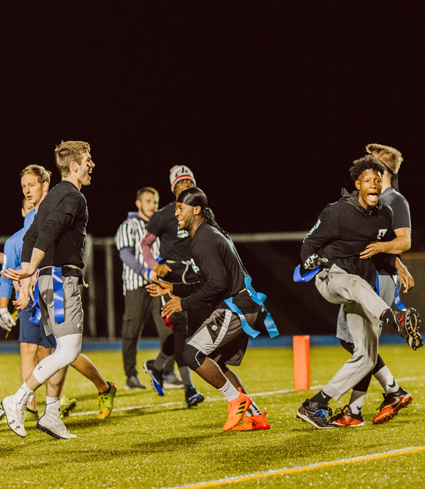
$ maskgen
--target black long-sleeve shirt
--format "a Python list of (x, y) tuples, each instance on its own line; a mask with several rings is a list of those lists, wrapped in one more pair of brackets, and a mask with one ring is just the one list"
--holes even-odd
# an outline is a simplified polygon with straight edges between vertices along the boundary
[(222, 303), (225, 299), (233, 297), (233, 302), (239, 307), (242, 312), (254, 312), (258, 310), (258, 306), (252, 301), (246, 291), (241, 292), (245, 287), (244, 279), (247, 275), (241, 260), (233, 243), (230, 238), (226, 238), (220, 231), (204, 222), (197, 228), (191, 242), (191, 253), (195, 264), (194, 269), (200, 281), (192, 284), (174, 284), (173, 290), (175, 295), (182, 297), (181, 304), (183, 310), (194, 310), (211, 303), (216, 307), (220, 305), (226, 307)]
[[(392, 213), (390, 209), (381, 203), (370, 211), (365, 210), (358, 201), (358, 192), (356, 191), (351, 194), (345, 191), (342, 198), (336, 202), (327, 205), (320, 215), (318, 220), (303, 242), (301, 249), (301, 256), (302, 264), (311, 255), (320, 251), (320, 255), (330, 260), (325, 266), (329, 267), (335, 264), (349, 273), (359, 275), (374, 287), (376, 278), (376, 269), (373, 259), (361, 259), (359, 253), (363, 251), (370, 242), (381, 240), (386, 241), (392, 239)], [(378, 255), (381, 259), (385, 256)], [(385, 255), (390, 260), (391, 256)]]
[[(45, 256), (39, 266), (40, 269), (47, 266), (54, 266), (73, 265), (83, 269), (83, 250), (88, 218), (87, 202), (84, 196), (75, 185), (67, 181), (62, 181), (51, 189), (40, 205), (39, 209), (32, 224), (25, 235), (23, 241), (22, 262), (29, 262), (31, 258), (33, 247), (45, 252)], [(73, 269), (63, 270), (63, 275), (80, 276), (81, 271)]]

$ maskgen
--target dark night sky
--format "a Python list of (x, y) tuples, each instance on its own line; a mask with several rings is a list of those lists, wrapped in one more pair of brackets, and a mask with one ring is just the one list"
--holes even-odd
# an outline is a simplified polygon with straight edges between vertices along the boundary
[(112, 236), (128, 210), (132, 210), (136, 189), (147, 184), (159, 188), (162, 206), (172, 199), (168, 181), (169, 167), (183, 162), (195, 172), (200, 187), (206, 192), (219, 223), (230, 232), (295, 231), (309, 229), (325, 204), (338, 199), (341, 186), (352, 187), (347, 170), (353, 160), (363, 155), (365, 144), (372, 142), (390, 144), (401, 150), (405, 159), (401, 173), (401, 189), (411, 204), (414, 233), (413, 249), (421, 249), (425, 224), (422, 218), (423, 141), (424, 129), (425, 44), (419, 2), (262, 1), (224, 2), (58, 2), (42, 9), (37, 2), (16, 8), (13, 2), (1, 7), (1, 146), (2, 190), (0, 194), (2, 214), (1, 235), (9, 235), (21, 227), (19, 171), (29, 163), (42, 164), (54, 172), (53, 185), (59, 181), (52, 150), (61, 140), (78, 139), (90, 141), (95, 164), (92, 185), (84, 190), (90, 211), (89, 231), (96, 236)]

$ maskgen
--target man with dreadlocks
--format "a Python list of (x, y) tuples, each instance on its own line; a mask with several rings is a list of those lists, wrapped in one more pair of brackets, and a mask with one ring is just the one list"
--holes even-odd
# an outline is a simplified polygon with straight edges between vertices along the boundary
[[(247, 348), (249, 334), (254, 337), (259, 333), (252, 328), (261, 310), (267, 314), (265, 323), (271, 337), (278, 334), (272, 319), (263, 306), (264, 296), (255, 292), (251, 286), (251, 280), (228, 234), (219, 227), (208, 208), (207, 197), (201, 189), (192, 187), (183, 191), (177, 198), (175, 214), (179, 223), (179, 228), (187, 230), (192, 238), (191, 249), (199, 282), (188, 284), (156, 281), (148, 287), (153, 296), (170, 294), (171, 299), (162, 307), (162, 315), (167, 317), (176, 312), (184, 310), (193, 311), (211, 302), (214, 306), (214, 311), (202, 324), (188, 341), (184, 351), (184, 356), (188, 366), (224, 395), (228, 402), (228, 417), (222, 431), (230, 430), (245, 431), (270, 429), (270, 425), (266, 418), (266, 412), (262, 413), (248, 395), (239, 377), (226, 366), (240, 364)], [(246, 412), (246, 418), (241, 420)]]

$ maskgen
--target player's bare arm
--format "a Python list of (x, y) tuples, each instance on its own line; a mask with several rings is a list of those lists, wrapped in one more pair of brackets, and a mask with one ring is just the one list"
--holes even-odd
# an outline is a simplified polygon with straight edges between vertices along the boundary
[(23, 279), (20, 282), (19, 295), (17, 299), (13, 301), (15, 308), (19, 310), (23, 310), (28, 305), (30, 298), (30, 292), (32, 280), (31, 276), (27, 278)]
[(2, 271), (2, 275), (8, 279), (20, 281), (21, 280), (30, 277), (35, 273), (46, 253), (41, 250), (34, 247), (32, 254), (30, 263), (22, 263), (22, 269), (18, 270), (6, 269)]
[(406, 293), (412, 288), (413, 288), (415, 284), (413, 276), (410, 273), (408, 269), (398, 257), (397, 256), (396, 262), (396, 266), (399, 273), (399, 278), (404, 288), (403, 287), (403, 292)]
[(377, 241), (370, 243), (360, 254), (361, 259), (367, 259), (379, 253), (400, 254), (404, 252), (409, 250), (411, 246), (411, 228), (400, 228), (395, 230), (396, 238), (390, 241), (386, 242)]

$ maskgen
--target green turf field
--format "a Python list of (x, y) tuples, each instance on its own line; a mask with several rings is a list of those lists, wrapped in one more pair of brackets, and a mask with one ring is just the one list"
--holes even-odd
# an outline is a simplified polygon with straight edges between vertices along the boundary
[[(6, 425), (0, 423), (0, 488), (40, 487), (45, 488), (143, 488), (182, 487), (299, 488), (354, 488), (425, 487), (425, 379), (424, 368), (425, 348), (413, 352), (406, 345), (381, 347), (381, 352), (399, 383), (413, 395), (414, 401), (393, 420), (383, 425), (373, 425), (372, 420), (382, 400), (380, 385), (373, 379), (363, 412), (366, 423), (365, 427), (318, 430), (294, 418), (299, 405), (329, 379), (349, 356), (341, 347), (311, 347), (311, 391), (293, 392), (292, 350), (288, 348), (251, 348), (237, 371), (260, 408), (267, 409), (271, 430), (246, 433), (221, 432), (226, 416), (226, 403), (221, 395), (193, 374), (194, 385), (207, 396), (205, 402), (196, 408), (186, 409), (182, 390), (166, 391), (166, 397), (159, 398), (150, 388), (133, 394), (122, 389), (125, 381), (120, 351), (88, 353), (106, 379), (117, 383), (118, 391), (112, 416), (103, 422), (96, 419), (97, 396), (93, 385), (71, 369), (64, 390), (65, 395), (78, 399), (77, 411), (66, 420), (68, 430), (79, 437), (71, 440), (56, 440), (36, 429), (34, 423), (27, 425), (27, 437), (23, 439), (14, 434)], [(19, 386), (19, 355), (3, 353), (0, 357), (0, 397), (13, 393)], [(140, 351), (139, 364), (153, 356), (154, 352)], [(343, 406), (349, 398), (346, 394), (338, 403), (331, 401), (331, 407)], [(43, 411), (43, 389), (38, 393), (39, 407)], [(141, 371), (141, 381), (148, 384), (148, 376)], [(419, 450), (396, 451), (416, 446)], [(232, 477), (231, 483), (222, 481)]]

